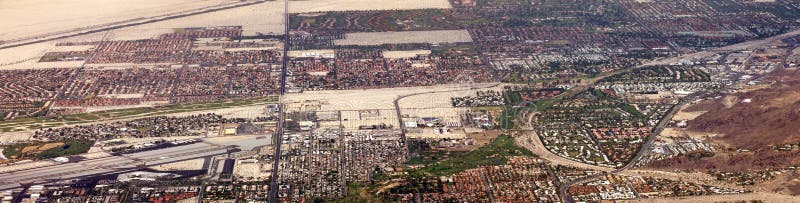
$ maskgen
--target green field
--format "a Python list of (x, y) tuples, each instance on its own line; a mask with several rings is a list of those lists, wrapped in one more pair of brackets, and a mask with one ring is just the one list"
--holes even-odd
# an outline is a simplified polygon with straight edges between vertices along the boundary
[(2, 146), (2, 151), (4, 156), (8, 158), (15, 158), (20, 156), (21, 154), (22, 149), (27, 146), (29, 145), (25, 144), (12, 144), (14, 145), (10, 145)]
[(412, 176), (422, 177), (427, 176), (432, 176), (434, 177), (454, 174), (465, 170), (489, 165), (493, 166), (506, 164), (509, 156), (537, 156), (528, 150), (515, 144), (515, 140), (511, 137), (507, 135), (501, 135), (490, 143), (477, 149), (461, 154), (455, 154), (448, 159), (419, 169), (411, 172)]
[(47, 159), (65, 156), (67, 156), (85, 153), (89, 150), (94, 143), (92, 141), (82, 140), (74, 141), (67, 142), (62, 146), (46, 150), (43, 151), (35, 155), (35, 159)]
[(503, 111), (500, 115), (498, 119), (498, 123), (499, 123), (501, 129), (513, 129), (514, 127), (514, 120), (516, 116), (518, 109), (514, 107), (505, 106)]
[[(31, 152), (27, 152), (23, 156), (22, 151), (25, 147), (34, 146), (39, 146), (44, 145), (49, 143), (30, 143), (14, 144), (10, 145), (0, 146), (3, 150), (3, 155), (8, 158), (21, 159), (27, 159), (31, 158), (40, 159), (47, 159), (65, 156), (80, 154), (87, 152), (95, 142), (87, 140), (75, 140), (73, 141), (64, 141), (63, 145), (53, 148), (49, 149), (33, 154)], [(58, 142), (49, 142), (52, 143), (60, 143)]]

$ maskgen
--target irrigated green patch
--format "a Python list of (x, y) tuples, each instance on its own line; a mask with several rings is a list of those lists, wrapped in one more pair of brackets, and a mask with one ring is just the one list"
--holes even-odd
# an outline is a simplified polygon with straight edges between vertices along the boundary
[(79, 140), (77, 141), (70, 141), (59, 147), (54, 148), (45, 150), (35, 155), (34, 154), (35, 158), (40, 159), (47, 159), (65, 156), (67, 156), (85, 153), (90, 149), (93, 144), (93, 141), (83, 140)]
[(499, 119), (498, 123), (500, 124), (501, 129), (513, 129), (514, 127), (514, 120), (519, 109), (514, 107), (506, 106), (501, 114), (498, 119)]
[(465, 170), (488, 165), (493, 166), (506, 164), (509, 156), (537, 156), (528, 150), (515, 144), (515, 140), (511, 137), (507, 135), (501, 135), (492, 142), (475, 150), (461, 154), (457, 154), (444, 161), (427, 166), (411, 172), (413, 176), (421, 177), (424, 176), (432, 176), (434, 177), (454, 174)]
[(88, 140), (74, 140), (72, 141), (59, 141), (43, 143), (39, 142), (24, 143), (0, 146), (3, 150), (3, 155), (8, 158), (13, 159), (29, 159), (33, 158), (38, 159), (48, 159), (57, 157), (74, 155), (79, 154), (86, 153), (93, 144), (95, 142)]

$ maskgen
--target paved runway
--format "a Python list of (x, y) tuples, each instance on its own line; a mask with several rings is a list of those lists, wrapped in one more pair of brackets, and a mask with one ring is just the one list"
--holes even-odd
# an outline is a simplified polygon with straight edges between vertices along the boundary
[(152, 166), (222, 154), (227, 152), (228, 147), (201, 142), (187, 145), (129, 154), (87, 160), (25, 170), (4, 173), (0, 173), (0, 190), (15, 188), (24, 185), (35, 184), (75, 178), (129, 171)]

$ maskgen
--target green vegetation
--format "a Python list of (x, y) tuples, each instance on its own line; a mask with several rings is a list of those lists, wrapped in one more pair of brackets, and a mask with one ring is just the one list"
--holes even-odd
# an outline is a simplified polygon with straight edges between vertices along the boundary
[(372, 191), (376, 191), (376, 185), (371, 184), (367, 185), (363, 185), (356, 183), (348, 183), (348, 194), (346, 197), (334, 200), (322, 199), (316, 199), (311, 202), (331, 202), (356, 203), (379, 202), (383, 202), (380, 197), (375, 195)]
[(437, 176), (450, 175), (469, 169), (489, 165), (502, 165), (506, 164), (509, 156), (537, 156), (525, 148), (516, 145), (514, 139), (507, 135), (501, 135), (492, 142), (475, 150), (464, 153), (451, 156), (450, 158), (444, 161), (421, 168), (411, 172), (411, 175), (416, 177), (431, 176), (435, 177)]
[(446, 159), (451, 151), (443, 150), (437, 150), (432, 147), (438, 146), (438, 141), (432, 140), (410, 140), (406, 145), (409, 153), (411, 154), (410, 158), (406, 161), (405, 165), (427, 165), (435, 163), (442, 160)]
[(504, 95), (507, 102), (509, 104), (515, 105), (522, 101), (522, 98), (519, 92), (508, 90), (506, 90)]
[(545, 100), (540, 100), (533, 102), (533, 104), (528, 107), (531, 107), (533, 110), (538, 111), (542, 111), (551, 107), (560, 101), (559, 99), (543, 99)]
[(503, 129), (513, 129), (514, 127), (514, 119), (516, 118), (517, 108), (506, 106), (501, 114), (498, 119), (499, 119), (498, 123), (500, 124), (500, 128)]
[(76, 141), (71, 141), (59, 147), (54, 148), (45, 150), (35, 155), (36, 159), (47, 159), (59, 157), (85, 153), (90, 149), (93, 144), (93, 141), (83, 140)]
[(14, 144), (12, 145), (7, 145), (2, 147), (3, 149), (3, 155), (8, 158), (18, 158), (20, 155), (21, 157), (21, 152), (24, 147), (29, 146), (26, 144)]
[(448, 57), (459, 56), (472, 56), (478, 54), (476, 48), (475, 44), (469, 43), (458, 43), (454, 44), (442, 44), (435, 47), (431, 47), (432, 56)]
[(627, 112), (633, 115), (638, 118), (646, 118), (647, 116), (638, 111), (636, 108), (628, 104), (622, 103), (621, 103), (617, 105), (617, 108), (619, 108), (626, 112)]
[[(4, 157), (15, 159), (25, 159), (29, 158), (42, 159), (47, 159), (64, 156), (86, 153), (94, 143), (93, 141), (85, 140), (74, 140), (76, 141), (60, 141), (44, 143), (39, 142), (29, 143), (24, 143), (2, 146)], [(32, 151), (28, 151), (23, 154), (23, 150), (27, 147), (32, 147), (32, 148), (45, 146), (48, 145), (57, 145), (52, 148), (41, 151), (34, 150)], [(64, 144), (60, 143), (64, 142)]]

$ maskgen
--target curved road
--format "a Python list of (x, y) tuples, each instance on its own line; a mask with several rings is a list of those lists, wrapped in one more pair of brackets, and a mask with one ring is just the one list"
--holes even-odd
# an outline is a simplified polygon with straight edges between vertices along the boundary
[(479, 87), (471, 86), (467, 88), (454, 89), (434, 91), (414, 93), (412, 94), (398, 96), (393, 102), (396, 112), (402, 135), (402, 140), (405, 144), (407, 140), (406, 133), (406, 129), (402, 117), (401, 109), (399, 105), (399, 101), (404, 98), (420, 95), (438, 93), (451, 92), (482, 89), (493, 88), (499, 86), (503, 84), (498, 82), (490, 85), (484, 86)]
[[(599, 81), (606, 77), (626, 72), (643, 67), (654, 65), (662, 65), (675, 63), (688, 59), (693, 59), (711, 56), (720, 52), (729, 51), (735, 51), (748, 49), (763, 46), (779, 40), (800, 35), (800, 30), (795, 30), (783, 34), (763, 39), (750, 41), (718, 48), (711, 51), (704, 51), (686, 55), (669, 58), (650, 62), (634, 67), (614, 72), (610, 74), (602, 75), (584, 84), (575, 87), (571, 90), (566, 92), (560, 97), (567, 97), (578, 93), (590, 87)], [(633, 167), (636, 162), (649, 150), (657, 135), (661, 132), (672, 117), (682, 105), (696, 97), (698, 95), (692, 95), (687, 98), (685, 98), (677, 105), (675, 105), (656, 127), (632, 160), (622, 168), (611, 170), (610, 173), (618, 174), (623, 173), (627, 170)], [(565, 202), (575, 202), (567, 194), (567, 190), (570, 186), (594, 179), (603, 174), (597, 174), (568, 182), (560, 185), (559, 190), (559, 194)], [(553, 158), (561, 163), (566, 160), (576, 162), (571, 160), (562, 158)], [(542, 144), (537, 135), (533, 140), (537, 140), (538, 144)], [(583, 166), (582, 164), (572, 163), (569, 165), (578, 166)], [(545, 148), (541, 145), (534, 145), (540, 148)], [(597, 168), (595, 167), (581, 167), (584, 168)], [(554, 154), (550, 152), (544, 154)], [(545, 149), (543, 151), (550, 151)], [(543, 149), (537, 149), (540, 151)]]

